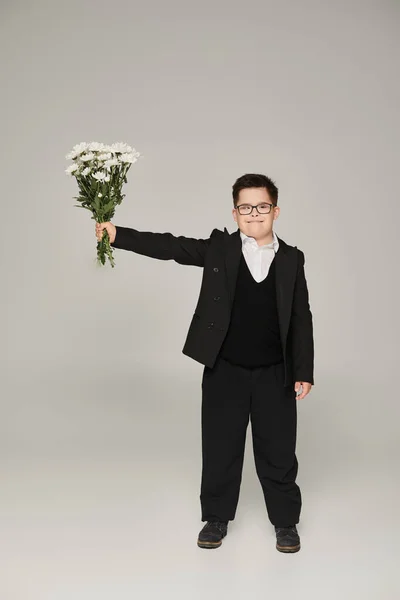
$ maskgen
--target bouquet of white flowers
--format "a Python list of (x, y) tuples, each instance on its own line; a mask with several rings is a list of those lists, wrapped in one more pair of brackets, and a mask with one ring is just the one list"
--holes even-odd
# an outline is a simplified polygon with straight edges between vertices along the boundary
[[(66, 155), (66, 159), (72, 159), (73, 163), (66, 170), (67, 175), (75, 176), (79, 187), (79, 196), (74, 198), (82, 204), (73, 206), (89, 209), (92, 213), (92, 218), (98, 223), (110, 221), (114, 215), (115, 207), (120, 204), (125, 195), (122, 191), (122, 185), (127, 182), (126, 174), (130, 167), (142, 155), (130, 146), (122, 142), (109, 145), (96, 142), (87, 143), (83, 142), (74, 146), (71, 152)], [(103, 239), (97, 243), (97, 263), (104, 265), (107, 256), (113, 268), (114, 262), (109, 237), (107, 232), (104, 228)]]

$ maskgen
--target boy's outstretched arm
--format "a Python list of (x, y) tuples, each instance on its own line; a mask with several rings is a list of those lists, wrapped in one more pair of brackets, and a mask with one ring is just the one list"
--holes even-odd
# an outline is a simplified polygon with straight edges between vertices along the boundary
[[(120, 226), (113, 226), (115, 231), (109, 227), (105, 227), (107, 231), (111, 230), (116, 236), (110, 236), (111, 246), (118, 249), (128, 250), (146, 256), (162, 260), (173, 260), (180, 264), (187, 265), (191, 265), (203, 267), (205, 255), (211, 239), (211, 234), (209, 238), (203, 239), (199, 239), (182, 236), (176, 236), (168, 232), (161, 233), (142, 231), (132, 228)], [(109, 223), (102, 225), (113, 225)]]

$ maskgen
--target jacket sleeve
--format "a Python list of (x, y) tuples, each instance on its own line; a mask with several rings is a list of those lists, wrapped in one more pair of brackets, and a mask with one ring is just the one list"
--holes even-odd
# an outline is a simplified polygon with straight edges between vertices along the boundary
[(173, 260), (180, 264), (204, 267), (204, 261), (206, 252), (213, 234), (215, 230), (214, 229), (209, 238), (205, 239), (199, 239), (182, 236), (175, 236), (168, 232), (162, 233), (139, 231), (135, 229), (121, 226), (116, 226), (116, 237), (111, 246), (118, 249), (128, 250), (149, 257), (162, 260)]
[(298, 249), (299, 255), (297, 272), (294, 291), (291, 320), (291, 328), (293, 359), (293, 372), (295, 381), (301, 381), (308, 382), (314, 385), (314, 351), (313, 328), (313, 320), (312, 313), (310, 309), (308, 288), (304, 270), (305, 258), (304, 253)]

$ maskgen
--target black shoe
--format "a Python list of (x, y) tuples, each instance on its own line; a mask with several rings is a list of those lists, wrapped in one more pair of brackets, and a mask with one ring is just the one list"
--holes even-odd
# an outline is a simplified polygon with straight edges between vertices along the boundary
[(199, 534), (197, 542), (197, 545), (202, 548), (216, 548), (222, 545), (222, 538), (226, 536), (227, 532), (228, 522), (226, 521), (208, 521), (202, 529)]
[(276, 546), (277, 550), (284, 552), (296, 552), (300, 550), (300, 539), (297, 530), (296, 525), (285, 527), (275, 527), (276, 537), (277, 541)]

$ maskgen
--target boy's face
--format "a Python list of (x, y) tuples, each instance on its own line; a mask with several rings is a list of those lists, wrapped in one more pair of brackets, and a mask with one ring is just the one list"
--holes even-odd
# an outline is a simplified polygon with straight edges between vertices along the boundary
[(232, 210), (233, 218), (237, 223), (240, 230), (245, 234), (258, 240), (264, 239), (272, 235), (273, 222), (279, 217), (280, 207), (270, 207), (265, 204), (273, 204), (266, 188), (245, 188), (240, 191), (237, 203), (237, 207), (245, 205), (257, 205), (260, 210), (270, 210), (269, 214), (264, 212), (259, 213), (255, 207), (251, 209), (251, 212), (247, 214), (241, 214), (238, 208)]

